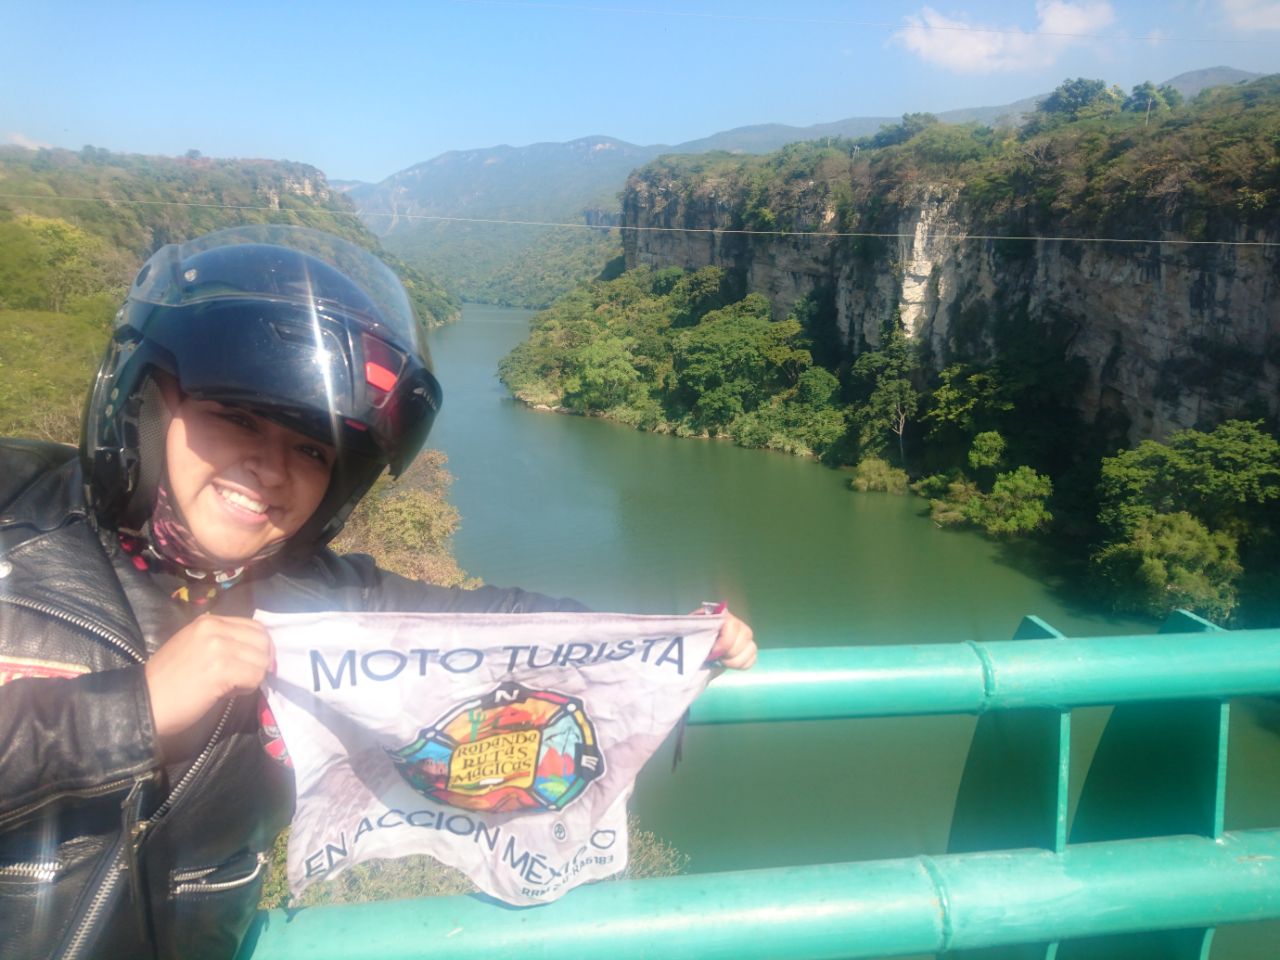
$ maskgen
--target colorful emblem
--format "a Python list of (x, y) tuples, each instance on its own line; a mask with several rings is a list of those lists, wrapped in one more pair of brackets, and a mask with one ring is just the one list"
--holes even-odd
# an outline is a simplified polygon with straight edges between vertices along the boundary
[(460, 705), (420, 732), (418, 739), (391, 753), (403, 777), (415, 790), (436, 801), (464, 809), (493, 812), (529, 809), (561, 810), (579, 796), (588, 784), (604, 772), (604, 760), (591, 722), (579, 700), (549, 691), (532, 690), (510, 681), (481, 698)]

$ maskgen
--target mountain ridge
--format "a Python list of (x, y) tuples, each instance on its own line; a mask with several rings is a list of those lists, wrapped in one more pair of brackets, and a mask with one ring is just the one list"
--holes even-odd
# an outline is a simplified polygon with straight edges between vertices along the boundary
[[(790, 142), (832, 136), (854, 137), (874, 134), (883, 126), (898, 122), (900, 116), (856, 116), (803, 126), (771, 122), (736, 127), (678, 143), (635, 144), (606, 134), (590, 134), (564, 141), (540, 141), (520, 146), (502, 143), (491, 146), (448, 150), (374, 182), (353, 180), (330, 180), (330, 185), (342, 192), (378, 185), (392, 178), (428, 165), (439, 165), (453, 158), (468, 160), (498, 152), (546, 151), (550, 147), (570, 147), (589, 142), (607, 142), (634, 151), (650, 153), (655, 157), (664, 153), (692, 153), (725, 150), (729, 152), (771, 152)], [(1004, 104), (960, 108), (935, 113), (939, 120), (948, 123), (980, 122), (989, 125), (1006, 119), (1014, 123), (1030, 113), (1049, 92), (1045, 92)], [(1184, 72), (1162, 82), (1189, 98), (1210, 87), (1256, 79), (1264, 75), (1225, 66), (1218, 66)]]
[[(542, 307), (583, 277), (595, 274), (618, 252), (617, 245), (581, 229), (458, 223), (470, 219), (582, 224), (610, 222), (618, 209), (617, 197), (631, 171), (665, 154), (705, 153), (717, 150), (746, 154), (770, 153), (794, 141), (871, 135), (899, 120), (895, 117), (855, 117), (803, 127), (769, 123), (736, 128), (674, 145), (639, 145), (601, 134), (562, 142), (544, 141), (521, 147), (509, 145), (448, 151), (397, 172), (375, 184), (344, 182), (340, 188), (352, 201), (365, 224), (396, 254), (453, 284), (461, 298), (517, 306)], [(965, 108), (935, 114), (944, 123), (1016, 123), (1032, 112), (1047, 93), (1001, 105)], [(1189, 96), (1207, 87), (1260, 76), (1225, 66), (1183, 73), (1165, 82)], [(570, 276), (571, 269), (589, 271)]]

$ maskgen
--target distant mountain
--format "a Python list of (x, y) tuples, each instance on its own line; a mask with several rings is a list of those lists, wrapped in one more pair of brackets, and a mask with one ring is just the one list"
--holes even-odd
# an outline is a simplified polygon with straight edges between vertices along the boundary
[[(898, 117), (855, 117), (797, 128), (780, 123), (738, 127), (679, 144), (641, 146), (605, 136), (586, 137), (564, 143), (544, 143), (447, 152), (373, 184), (335, 180), (329, 185), (352, 200), (369, 229), (406, 260), (450, 281), (464, 299), (540, 307), (583, 276), (570, 271), (597, 271), (614, 252), (612, 245), (585, 231), (544, 229), (424, 219), (434, 217), (583, 223), (606, 222), (618, 210), (617, 195), (632, 170), (665, 153), (770, 153), (791, 142), (841, 136), (857, 139), (898, 121)], [(938, 112), (939, 119), (948, 123), (1019, 124), (1048, 93), (1001, 105)], [(1260, 75), (1224, 66), (1184, 73), (1165, 82), (1189, 98), (1208, 87), (1254, 79)]]
[(802, 127), (779, 124), (768, 124), (745, 126), (719, 132), (704, 138), (684, 142), (664, 151), (672, 153), (702, 153), (716, 151), (736, 153), (769, 153), (786, 144), (800, 140), (818, 139), (828, 136), (842, 136), (854, 138), (874, 134), (884, 125), (897, 122), (897, 117), (857, 117), (834, 122)]
[(1216, 86), (1232, 85), (1257, 79), (1265, 75), (1223, 66), (1220, 66), (1182, 73), (1164, 83), (1176, 89), (1186, 98), (1190, 99), (1205, 89)]
[(630, 171), (669, 149), (661, 146), (642, 147), (609, 137), (595, 135), (563, 143), (538, 143), (524, 147), (499, 146), (491, 148), (448, 152), (395, 174), (376, 185), (352, 186), (347, 192), (372, 230), (379, 235), (391, 235), (413, 227), (415, 216), (539, 219), (577, 219), (586, 208), (601, 207), (613, 212), (617, 207), (616, 195)]

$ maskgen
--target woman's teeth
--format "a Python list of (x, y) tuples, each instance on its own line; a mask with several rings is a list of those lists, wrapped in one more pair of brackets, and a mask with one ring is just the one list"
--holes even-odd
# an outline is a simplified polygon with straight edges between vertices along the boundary
[(267, 504), (255, 500), (241, 493), (220, 487), (219, 492), (224, 499), (233, 504), (259, 514), (265, 513), (268, 508)]

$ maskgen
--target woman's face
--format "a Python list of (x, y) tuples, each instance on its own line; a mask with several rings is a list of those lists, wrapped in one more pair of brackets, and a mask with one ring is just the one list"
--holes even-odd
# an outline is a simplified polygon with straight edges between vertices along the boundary
[(180, 513), (201, 548), (221, 561), (232, 562), (247, 560), (265, 548), (296, 533), (314, 513), (328, 488), (335, 449), (241, 408), (175, 395), (176, 391), (168, 395), (173, 416), (167, 433), (166, 450), (170, 492)]

